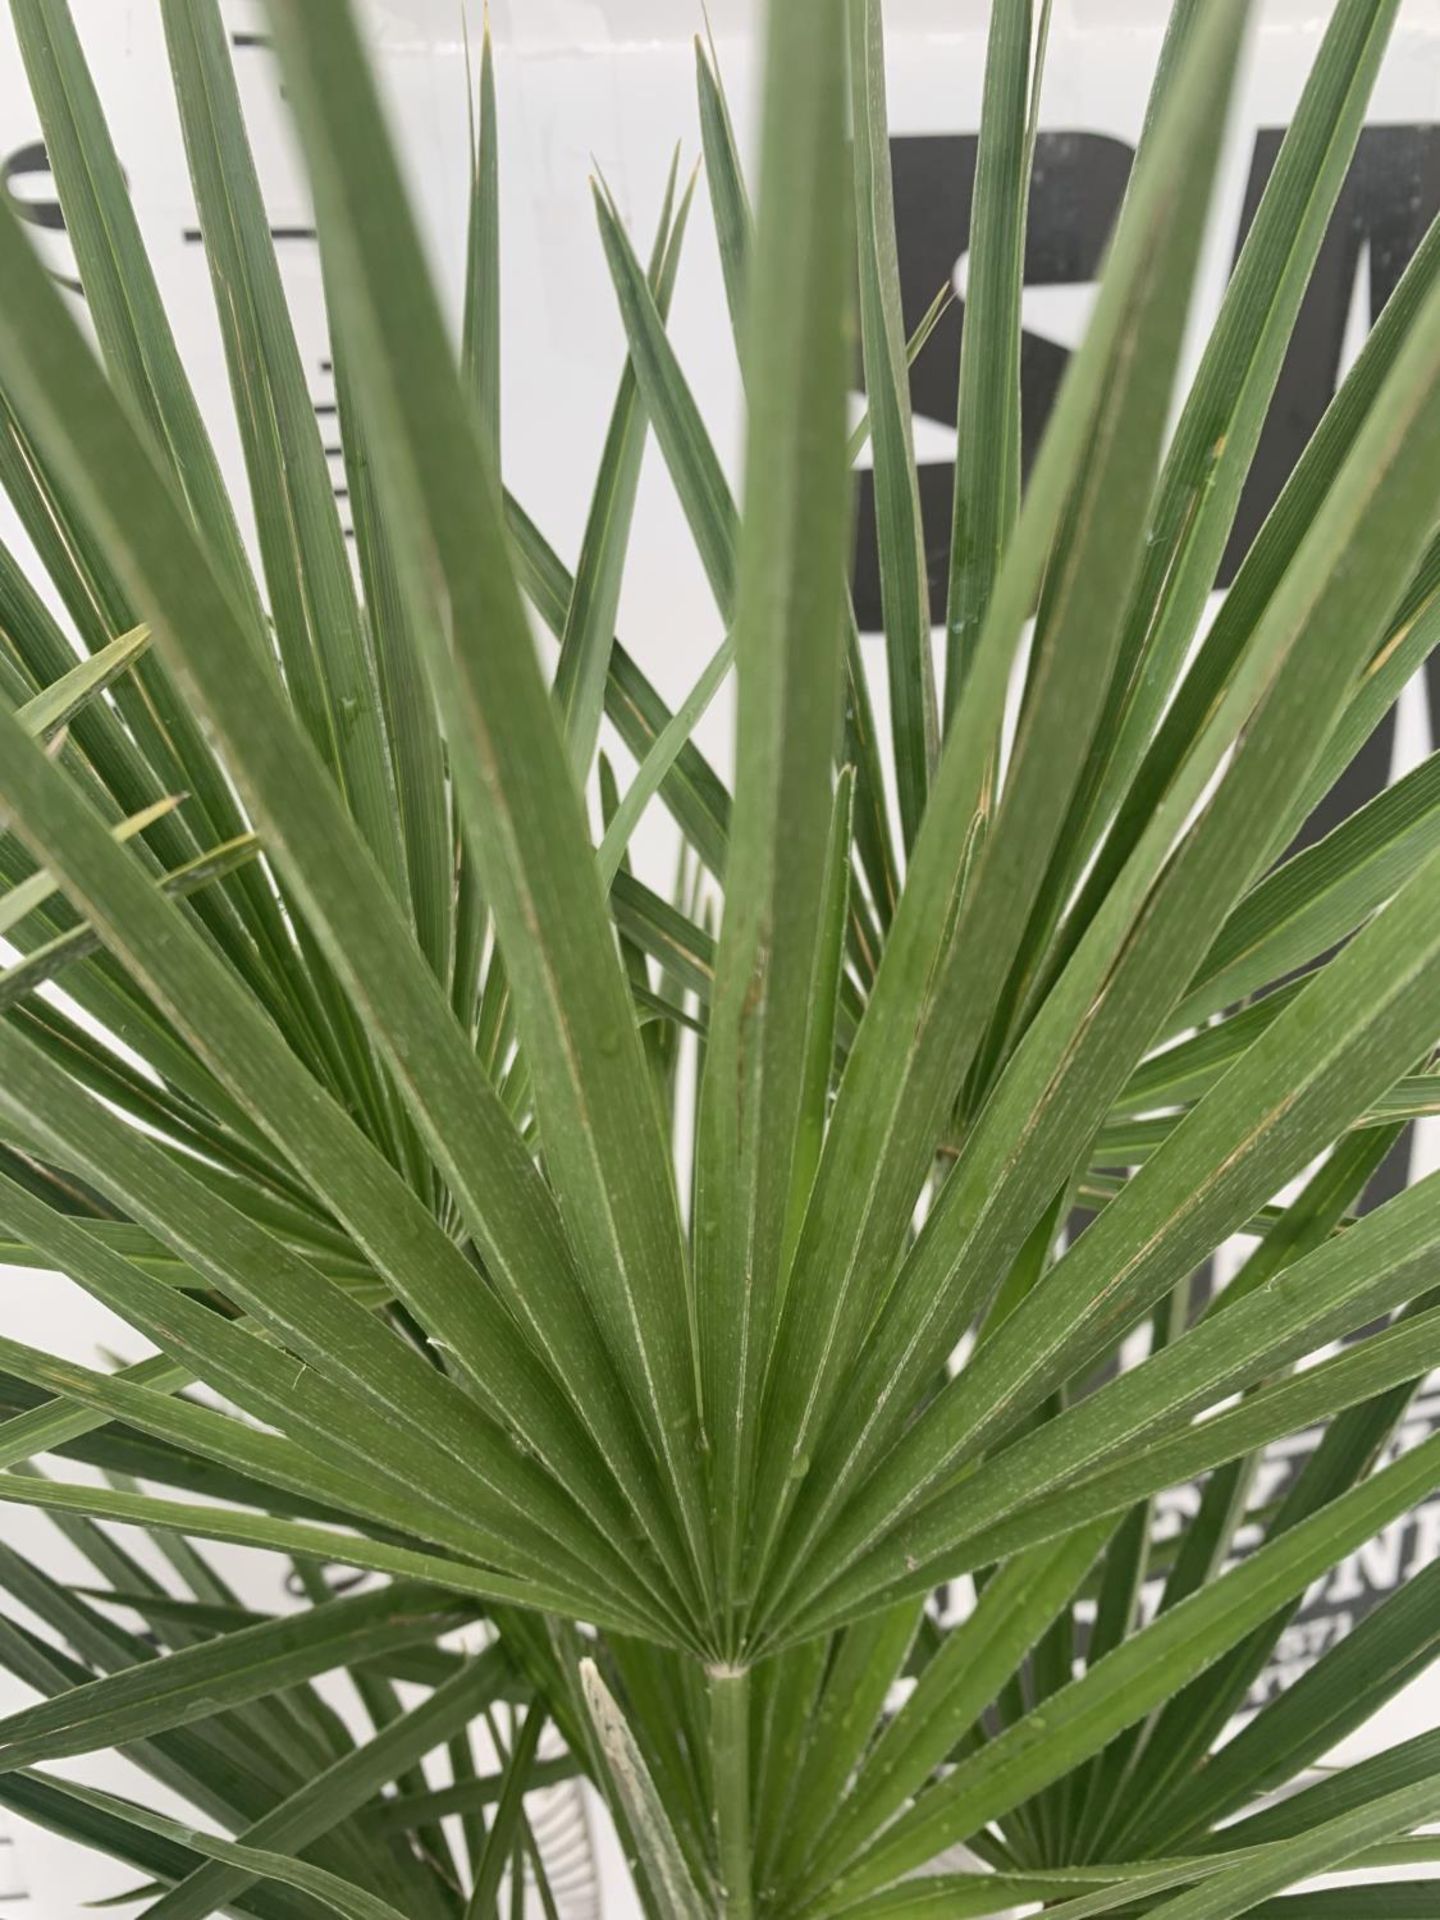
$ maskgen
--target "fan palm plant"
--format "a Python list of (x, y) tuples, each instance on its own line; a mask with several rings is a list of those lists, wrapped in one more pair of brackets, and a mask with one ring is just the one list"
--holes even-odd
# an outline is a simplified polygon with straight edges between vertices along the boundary
[[(533, 1816), (542, 1785), (585, 1775), (607, 1800), (651, 1915), (974, 1916), (1038, 1902), (1058, 1915), (1440, 1915), (1440, 1882), (1280, 1897), (1326, 1868), (1427, 1862), (1440, 1809), (1440, 1733), (1335, 1773), (1314, 1766), (1436, 1653), (1440, 1566), (1423, 1569), (1228, 1742), (1222, 1737), (1310, 1584), (1440, 1484), (1440, 1438), (1393, 1447), (1413, 1387), (1440, 1359), (1440, 1183), (1361, 1211), (1371, 1175), (1440, 1086), (1440, 775), (1433, 759), (1304, 852), (1286, 849), (1440, 633), (1440, 235), (1425, 240), (1241, 566), (1217, 619), (1197, 638), (1297, 310), (1353, 148), (1398, 0), (1340, 0), (1194, 378), (1177, 379), (1247, 0), (1177, 0), (1095, 309), (1022, 495), (1018, 372), (1025, 219), (1048, 7), (993, 6), (964, 324), (943, 659), (935, 669), (906, 368), (888, 157), (880, 0), (779, 0), (771, 7), (754, 220), (713, 53), (697, 53), (705, 171), (749, 409), (743, 497), (737, 504), (665, 329), (692, 197), (673, 179), (647, 265), (602, 186), (595, 209), (629, 347), (574, 574), (501, 482), (497, 114), (489, 42), (481, 64), (465, 311), (457, 350), (433, 291), (358, 29), (346, 0), (271, 0), (273, 34), (317, 203), (355, 547), (348, 549), (281, 290), (215, 0), (160, 0), (246, 464), (254, 565), (181, 364), (65, 0), (11, 0), (95, 336), (0, 210), (0, 473), (49, 590), (0, 553), (0, 926), (17, 956), (0, 978), (0, 1227), (7, 1259), (71, 1278), (155, 1349), (106, 1371), (1, 1340), (0, 1502), (44, 1509), (94, 1569), (72, 1586), (0, 1547), (0, 1662), (42, 1698), (0, 1720), (0, 1804), (128, 1862), (151, 1920), (461, 1917), (560, 1905)], [(676, 713), (613, 634), (640, 464), (652, 432), (686, 514), (726, 638)], [(873, 460), (888, 728), (879, 735), (847, 590), (851, 469), (868, 440)], [(200, 1543), (247, 1546), (291, 1572), (300, 1608), (249, 1608)], [(118, 1748), (189, 1813), (82, 1787), (49, 1763)], [(679, 879), (633, 873), (626, 850), (652, 799), (683, 836)], [(690, 737), (733, 664), (738, 726), (729, 786)], [(1312, 1426), (1324, 1437), (1278, 1504), (1250, 1499), (1264, 1449)], [(1196, 1266), (1237, 1233), (1249, 1255), (1216, 1300), (1191, 1297)], [(1156, 1496), (1196, 1480), (1204, 1490), (1177, 1540), (1156, 1524)], [(868, 412), (847, 420), (856, 307)]]

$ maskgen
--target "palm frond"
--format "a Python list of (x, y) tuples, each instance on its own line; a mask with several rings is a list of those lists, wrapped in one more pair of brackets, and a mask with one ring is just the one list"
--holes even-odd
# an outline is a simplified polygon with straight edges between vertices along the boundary
[[(269, 0), (273, 36), (315, 198), (354, 545), (342, 527), (286, 304), (217, 0), (163, 0), (161, 11), (244, 465), (234, 499), (176, 344), (67, 0), (11, 0), (90, 325), (0, 207), (0, 478), (36, 561), (0, 568), (0, 1256), (76, 1286), (134, 1331), (134, 1355), (78, 1359), (0, 1336), (0, 1503), (49, 1516), (73, 1576), (0, 1546), (0, 1665), (33, 1697), (0, 1720), (0, 1806), (114, 1857), (152, 1920), (567, 1916), (567, 1860), (543, 1796), (599, 1794), (655, 1920), (1166, 1912), (1179, 1920), (1439, 1912), (1426, 1879), (1289, 1893), (1338, 1867), (1420, 1874), (1436, 1858), (1440, 1747), (1432, 1733), (1315, 1779), (1322, 1758), (1435, 1660), (1436, 1570), (1422, 1568), (1236, 1733), (1231, 1726), (1312, 1584), (1440, 1485), (1440, 1439), (1401, 1444), (1410, 1397), (1440, 1360), (1440, 1176), (1370, 1204), (1406, 1126), (1440, 1110), (1440, 790), (1434, 757), (1298, 850), (1296, 836), (1440, 635), (1440, 237), (1424, 239), (1202, 635), (1202, 618), (1397, 11), (1396, 0), (1340, 0), (1194, 375), (1183, 373), (1203, 236), (1251, 8), (1177, 0), (1093, 315), (1022, 487), (1019, 298), (1050, 8), (996, 0), (989, 39), (957, 399), (960, 432), (938, 686), (908, 380), (950, 292), (904, 337), (880, 0), (778, 0), (768, 10), (754, 199), (713, 42), (697, 44), (697, 132), (747, 418), (743, 474), (731, 475), (668, 324), (698, 191), (676, 153), (646, 259), (602, 180), (592, 194), (624, 358), (573, 567), (503, 481), (500, 196), (507, 62), (487, 23), (479, 51), (460, 333), (452, 340), (349, 0)], [(715, 602), (700, 675), (673, 709), (616, 629), (651, 435)], [(848, 589), (853, 467), (873, 459), (886, 733)], [(194, 1816), (77, 1785), (53, 1766), (115, 1748)], [(679, 868), (647, 872), (635, 830), (654, 799), (679, 831)], [(693, 736), (732, 673), (738, 722), (723, 772)], [(1268, 1451), (1306, 1432), (1319, 1441), (1279, 1497), (1256, 1497)], [(1202, 1301), (1191, 1276), (1234, 1235), (1255, 1241), (1226, 1291)], [(206, 1543), (242, 1551), (291, 1597), (261, 1602)], [(1157, 1503), (1199, 1483), (1173, 1539)], [(858, 326), (864, 414), (846, 419)]]

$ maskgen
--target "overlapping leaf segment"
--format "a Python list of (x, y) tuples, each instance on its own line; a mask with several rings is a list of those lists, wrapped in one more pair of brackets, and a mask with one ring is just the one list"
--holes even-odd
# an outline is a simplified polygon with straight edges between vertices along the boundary
[[(160, 0), (247, 478), (232, 502), (180, 360), (66, 0), (11, 0), (85, 299), (67, 298), (8, 212), (0, 216), (0, 471), (35, 564), (0, 553), (0, 934), (0, 1219), (7, 1258), (68, 1276), (158, 1351), (109, 1372), (1, 1341), (0, 1501), (48, 1510), (93, 1569), (67, 1588), (7, 1547), (0, 1661), (43, 1697), (0, 1722), (0, 1802), (123, 1857), (146, 1877), (150, 1916), (490, 1915), (505, 1883), (558, 1911), (526, 1793), (581, 1770), (608, 1793), (654, 1914), (981, 1914), (1036, 1900), (1063, 1914), (1440, 1914), (1424, 1882), (1268, 1903), (1327, 1865), (1428, 1858), (1414, 1831), (1440, 1812), (1433, 1734), (1222, 1827), (1303, 1772), (1435, 1652), (1437, 1575), (1423, 1570), (1223, 1749), (1216, 1742), (1310, 1583), (1434, 1489), (1440, 1438), (1390, 1457), (1411, 1387), (1440, 1357), (1440, 1184), (1356, 1213), (1372, 1174), (1440, 1087), (1440, 778), (1429, 760), (1319, 844), (1285, 857), (1309, 812), (1387, 713), (1440, 631), (1440, 238), (1424, 242), (1197, 645), (1298, 306), (1350, 160), (1397, 0), (1339, 0), (1209, 339), (1193, 354), (1191, 299), (1248, 13), (1244, 0), (1178, 0), (1094, 313), (1021, 494), (1019, 295), (1048, 6), (994, 5), (970, 243), (944, 646), (936, 650), (907, 381), (945, 295), (907, 341), (897, 273), (879, 0), (778, 0), (770, 11), (754, 218), (712, 49), (698, 52), (704, 170), (749, 412), (738, 499), (665, 329), (693, 194), (672, 175), (647, 265), (603, 183), (595, 207), (628, 350), (573, 575), (500, 478), (500, 176), (494, 59), (484, 43), (460, 350), (438, 303), (355, 19), (341, 0), (271, 0), (273, 40), (314, 188), (338, 399), (322, 433), (291, 326), (216, 0)], [(643, 452), (654, 436), (715, 597), (715, 659), (674, 713), (614, 633)], [(114, 1745), (186, 1799), (204, 1833), (46, 1773), (40, 1763)], [(872, 463), (884, 641), (861, 648), (847, 590), (853, 466)], [(195, 1541), (246, 1544), (293, 1563), (304, 1610), (250, 1611)], [(1315, 1426), (1324, 1437), (1277, 1507), (1247, 1511), (1260, 1450)], [(730, 785), (689, 737), (733, 666), (739, 719)], [(678, 882), (631, 871), (629, 839), (653, 800), (683, 841)], [(1216, 1303), (1192, 1299), (1189, 1275), (1237, 1232), (1253, 1250)], [(1178, 1540), (1160, 1544), (1152, 1497), (1195, 1479), (1205, 1491)], [(968, 1574), (978, 1597), (955, 1627), (926, 1615), (926, 1595)], [(311, 1685), (343, 1666), (368, 1730)], [(122, 1546), (104, 1522), (151, 1530), (169, 1566)], [(448, 1636), (483, 1615), (490, 1649), (467, 1658)], [(906, 1883), (967, 1840), (970, 1869)], [(336, 1599), (323, 1564), (380, 1577)], [(859, 325), (866, 412), (847, 416)], [(452, 1786), (419, 1770), (448, 1744)]]

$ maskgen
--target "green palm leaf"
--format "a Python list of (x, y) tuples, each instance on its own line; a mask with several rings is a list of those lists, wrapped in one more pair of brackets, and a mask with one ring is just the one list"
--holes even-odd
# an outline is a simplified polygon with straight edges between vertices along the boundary
[[(649, 1915), (769, 1920), (1002, 1913), (1344, 1916), (1433, 1913), (1440, 1742), (1430, 1733), (1302, 1783), (1436, 1658), (1436, 1569), (1420, 1569), (1237, 1732), (1232, 1725), (1312, 1585), (1440, 1485), (1440, 1441), (1404, 1445), (1410, 1397), (1440, 1361), (1440, 1182), (1371, 1204), (1409, 1125), (1440, 1111), (1440, 759), (1429, 757), (1318, 840), (1297, 836), (1440, 638), (1440, 236), (1422, 241), (1201, 638), (1199, 628), (1395, 21), (1396, 0), (1339, 0), (1209, 336), (1192, 342), (1193, 294), (1247, 15), (1245, 0), (1175, 4), (1094, 313), (1022, 486), (1019, 306), (1050, 5), (991, 7), (961, 340), (943, 692), (936, 687), (909, 380), (951, 289), (905, 339), (880, 0), (777, 0), (766, 9), (754, 212), (714, 42), (697, 42), (698, 127), (718, 259), (711, 327), (739, 350), (744, 483), (726, 471), (678, 278), (696, 185), (672, 163), (647, 261), (598, 183), (595, 246), (614, 288), (626, 351), (576, 552), (563, 557), (504, 483), (511, 280), (500, 194), (513, 50), (487, 19), (479, 47), (457, 329), (448, 329), (350, 0), (269, 0), (271, 35), (314, 195), (341, 445), (317, 432), (217, 0), (164, 0), (160, 10), (235, 418), (202, 418), (66, 0), (11, 0), (91, 328), (0, 208), (0, 473), (28, 558), (0, 552), (0, 1255), (119, 1317), (124, 1360), (0, 1334), (0, 1501), (54, 1527), (70, 1576), (0, 1547), (0, 1664), (25, 1696), (0, 1722), (0, 1806), (122, 1862), (153, 1920), (567, 1917), (566, 1860), (547, 1840), (547, 1795), (594, 1790)], [(639, 633), (616, 634), (651, 434), (720, 618), (678, 703)], [(871, 449), (889, 727), (876, 732), (869, 654), (848, 595), (853, 465)], [(174, 1817), (47, 1771), (112, 1748), (175, 1801)], [(708, 760), (695, 731), (734, 671), (734, 753)], [(1235, 1234), (1257, 1242), (1209, 1303), (1193, 1278)], [(680, 852), (652, 872), (637, 827), (658, 799)], [(1279, 1495), (1256, 1493), (1300, 1434), (1316, 1443)], [(1294, 1894), (1336, 1869), (1405, 1878)], [(353, 553), (326, 462), (344, 457)], [(238, 444), (243, 503), (215, 450)], [(251, 1563), (292, 1598), (256, 1600)]]

